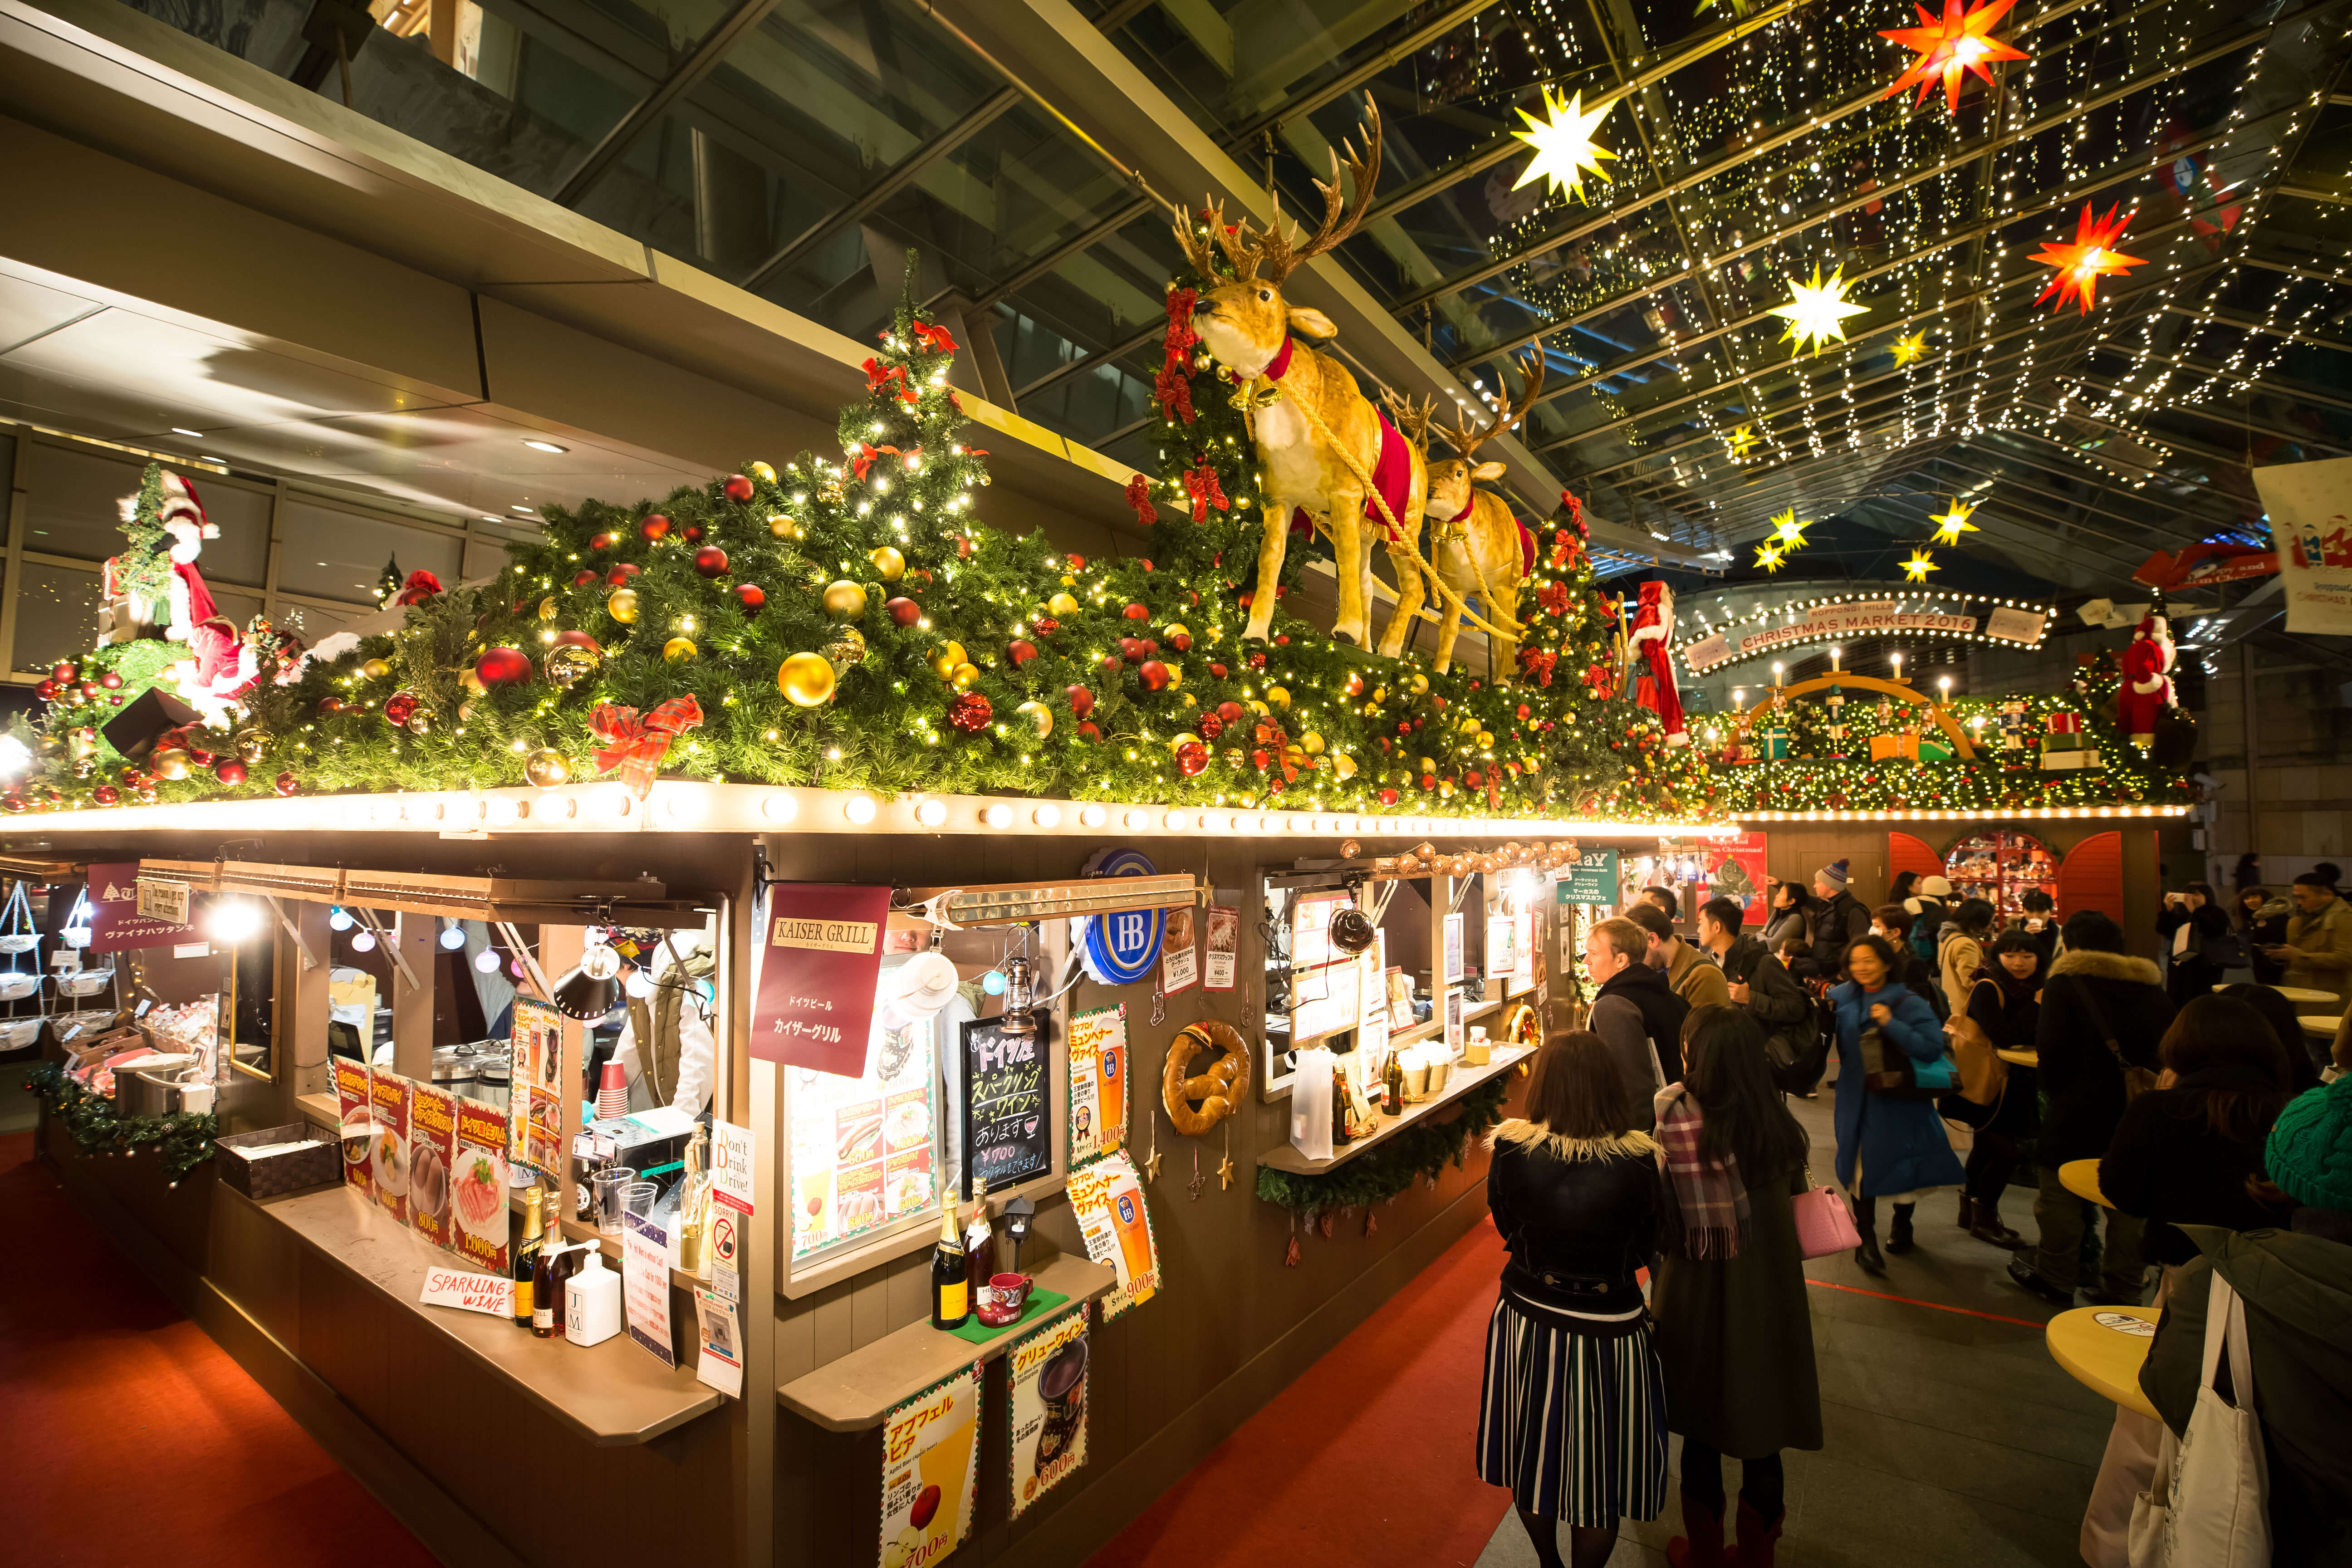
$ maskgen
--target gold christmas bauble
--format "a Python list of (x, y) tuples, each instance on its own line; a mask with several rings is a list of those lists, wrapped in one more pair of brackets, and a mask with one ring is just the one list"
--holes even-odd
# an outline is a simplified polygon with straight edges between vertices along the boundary
[(457, 710), (457, 718), (461, 724), (472, 718), (476, 710), (477, 703), (475, 700), (469, 699), (461, 702)]
[(554, 620), (558, 616), (557, 599), (551, 595), (542, 598), (537, 608), (538, 618), (541, 620)]
[(526, 780), (534, 786), (544, 789), (556, 787), (568, 782), (571, 775), (568, 763), (562, 752), (552, 748), (542, 748), (532, 752), (526, 758), (525, 768)]
[(797, 653), (785, 659), (780, 668), (777, 679), (780, 689), (795, 705), (813, 708), (823, 705), (832, 699), (835, 691), (836, 679), (833, 667), (823, 656), (814, 653)]
[(862, 662), (868, 648), (863, 634), (854, 627), (843, 626), (835, 629), (820, 650), (837, 675)]
[(1425, 694), (1429, 689), (1429, 683), (1426, 676), (1417, 673), (1410, 677), (1407, 685), (1410, 691), (1415, 695)]
[(1075, 586), (1077, 579), (1074, 574), (1066, 574), (1059, 579), (1065, 587)]
[(575, 644), (560, 644), (549, 650), (541, 659), (542, 669), (548, 680), (558, 687), (567, 689), (581, 679), (594, 673), (600, 663), (599, 655), (591, 648)]
[(795, 520), (785, 514), (779, 513), (769, 516), (768, 522), (772, 536), (783, 540), (795, 540), (802, 537), (802, 531)]
[(1326, 748), (1325, 738), (1318, 731), (1307, 731), (1301, 738), (1301, 744), (1308, 755), (1321, 755)]
[(487, 687), (470, 663), (458, 671), (461, 683), (471, 695), (479, 696), (487, 694)]
[(624, 624), (632, 624), (636, 621), (639, 612), (639, 599), (637, 592), (634, 588), (621, 587), (613, 590), (607, 596), (607, 610), (614, 619)]
[(1477, 744), (1482, 748), (1491, 749), (1495, 742), (1495, 738), (1492, 733), (1482, 730), (1476, 736)]
[(935, 673), (943, 680), (951, 679), (957, 668), (969, 662), (967, 652), (961, 643), (950, 640), (930, 657), (929, 661)]
[(772, 485), (777, 482), (776, 473), (771, 465), (763, 461), (755, 461), (749, 466), (749, 471), (752, 476), (764, 482)]
[(364, 661), (361, 667), (361, 673), (366, 678), (371, 679), (381, 679), (389, 674), (391, 667), (385, 659), (379, 658), (373, 658)]
[(878, 580), (884, 583), (895, 583), (904, 575), (907, 564), (903, 553), (894, 546), (881, 545), (869, 552), (869, 559)]
[(954, 668), (950, 678), (951, 683), (957, 690), (969, 690), (981, 678), (982, 672), (975, 666), (968, 662), (958, 664)]
[(1020, 703), (1015, 710), (1017, 716), (1026, 719), (1031, 723), (1037, 738), (1043, 740), (1050, 735), (1054, 726), (1054, 717), (1050, 709), (1038, 701), (1032, 700)]
[(1417, 772), (1423, 773), (1434, 773), (1437, 765), (1434, 759), (1426, 755), (1417, 758)]
[(1334, 770), (1338, 777), (1342, 780), (1352, 778), (1357, 771), (1357, 765), (1352, 756), (1345, 752), (1333, 753), (1333, 763)]
[(688, 661), (696, 658), (698, 651), (694, 640), (679, 635), (669, 639), (664, 644), (663, 656), (667, 662), (677, 663)]
[(1286, 710), (1290, 703), (1290, 695), (1286, 689), (1277, 685), (1267, 689), (1265, 695), (1266, 701), (1276, 708)]
[(191, 767), (190, 757), (183, 748), (156, 748), (150, 755), (149, 766), (156, 777), (166, 780), (179, 780), (187, 777)]
[(823, 591), (823, 605), (827, 614), (835, 619), (845, 621), (860, 619), (866, 611), (866, 594), (857, 584), (845, 580), (836, 580)]
[(430, 710), (420, 705), (410, 715), (404, 726), (413, 735), (425, 736), (432, 733), (436, 726), (436, 721)]
[(236, 731), (233, 738), (233, 747), (240, 761), (249, 765), (257, 763), (267, 752), (272, 738), (268, 731), (258, 726), (252, 726)]
[(1079, 614), (1081, 606), (1074, 596), (1066, 593), (1059, 593), (1053, 595), (1047, 603), (1047, 608), (1051, 616), (1057, 618), (1066, 618)]

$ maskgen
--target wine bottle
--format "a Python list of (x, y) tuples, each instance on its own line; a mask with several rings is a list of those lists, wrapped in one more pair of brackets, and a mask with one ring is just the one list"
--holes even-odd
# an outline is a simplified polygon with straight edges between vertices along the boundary
[(549, 1338), (554, 1331), (555, 1300), (560, 1288), (554, 1277), (554, 1264), (561, 1248), (561, 1237), (560, 1231), (550, 1234), (543, 1239), (534, 1260), (531, 1275), (531, 1331), (535, 1337)]
[(1395, 1116), (1402, 1114), (1404, 1105), (1403, 1093), (1403, 1074), (1401, 1063), (1401, 1052), (1392, 1048), (1389, 1054), (1384, 1080), (1383, 1110), (1387, 1115)]
[(523, 1235), (514, 1247), (512, 1261), (513, 1299), (512, 1309), (517, 1326), (534, 1329), (534, 1293), (542, 1243), (542, 1191), (536, 1184), (527, 1190)]
[(1349, 1120), (1350, 1105), (1349, 1085), (1345, 1068), (1336, 1064), (1333, 1068), (1332, 1142), (1335, 1147), (1352, 1142)]
[(984, 1180), (978, 1182), (974, 1211), (964, 1231), (963, 1243), (966, 1258), (966, 1278), (971, 1291), (967, 1300), (975, 1306), (982, 1300), (980, 1294), (982, 1288), (989, 1285), (997, 1270), (995, 1265), (996, 1242), (986, 1207), (986, 1187)]
[(951, 1330), (961, 1326), (970, 1317), (970, 1298), (964, 1247), (957, 1227), (955, 1205), (951, 1201), (943, 1210), (942, 1227), (931, 1265), (931, 1324), (936, 1328)]

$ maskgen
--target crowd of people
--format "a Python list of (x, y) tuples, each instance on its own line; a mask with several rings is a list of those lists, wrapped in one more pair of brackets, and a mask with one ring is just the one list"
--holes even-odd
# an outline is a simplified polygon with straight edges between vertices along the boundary
[[(2314, 1049), (2283, 986), (2328, 992), (2340, 1016), (2352, 999), (2352, 912), (2326, 864), (2296, 877), (2286, 900), (2273, 899), (2248, 858), (2232, 907), (2200, 881), (2167, 894), (2151, 925), (2164, 964), (2129, 953), (2124, 927), (2098, 909), (2059, 913), (2038, 889), (2007, 915), (1936, 876), (1902, 876), (1875, 907), (1857, 897), (1843, 859), (1799, 883), (1769, 881), (1755, 926), (1739, 900), (1719, 896), (1689, 911), (1663, 886), (1589, 931), (1582, 964), (1592, 985), (1582, 1029), (1551, 1037), (1534, 1058), (1524, 1115), (1496, 1129), (1488, 1201), (1510, 1257), (1491, 1321), (1476, 1452), (1482, 1479), (1509, 1489), (1542, 1564), (1598, 1568), (1621, 1521), (1664, 1511), (1668, 1433), (1683, 1437), (1675, 1568), (1769, 1565), (1784, 1521), (1782, 1450), (1820, 1448), (1823, 1428), (1802, 1262), (1839, 1244), (1871, 1275), (1920, 1246), (1919, 1204), (1950, 1191), (1967, 1237), (2008, 1253), (2008, 1277), (2048, 1303), (2166, 1308), (2143, 1386), (2176, 1435), (2197, 1403), (2208, 1283), (2217, 1272), (2246, 1298), (2269, 1464), (2274, 1562), (2352, 1563), (2352, 1356), (2336, 1331), (2352, 1303), (2352, 1018)], [(2126, 1568), (2133, 1505), (2156, 1486), (2158, 1425), (2120, 1407), (2081, 1542), (2094, 1568)], [(1788, 1101), (1832, 1093), (1835, 1193), (1815, 1186), (1808, 1136)], [(2032, 1237), (2003, 1219), (2003, 1201), (2032, 1162)], [(2059, 1168), (2095, 1159), (2103, 1205), (2068, 1190)], [(1825, 1244), (1824, 1204), (1853, 1234)], [(1725, 1458), (1740, 1461), (1737, 1504), (1726, 1491)]]

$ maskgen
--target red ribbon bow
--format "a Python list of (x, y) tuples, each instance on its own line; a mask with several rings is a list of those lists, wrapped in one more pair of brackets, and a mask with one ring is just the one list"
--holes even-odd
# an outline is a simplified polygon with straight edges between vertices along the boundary
[(887, 445), (870, 447), (862, 442), (854, 444), (849, 452), (849, 459), (856, 479), (861, 481), (865, 480), (872, 465), (880, 455), (887, 454), (894, 456), (901, 455), (898, 448)]
[(1192, 499), (1192, 515), (1194, 524), (1204, 523), (1209, 507), (1213, 505), (1219, 510), (1230, 510), (1230, 502), (1223, 491), (1216, 469), (1204, 455), (1183, 476), (1187, 489)]
[(591, 729), (604, 745), (594, 758), (600, 773), (618, 771), (621, 780), (640, 801), (646, 797), (673, 737), (703, 723), (704, 715), (696, 698), (690, 695), (666, 701), (642, 716), (634, 709), (610, 704), (600, 705), (591, 715)]
[(1167, 298), (1164, 360), (1155, 377), (1154, 397), (1165, 416), (1189, 424), (1198, 418), (1192, 401), (1190, 383), (1190, 355), (1199, 338), (1191, 324), (1198, 292), (1189, 288), (1175, 289)]
[(419, 604), (443, 592), (443, 586), (435, 574), (424, 569), (417, 569), (409, 574), (402, 590), (394, 602), (396, 606), (407, 606)]
[(1131, 477), (1125, 489), (1125, 499), (1136, 513), (1139, 524), (1149, 528), (1156, 522), (1156, 511), (1151, 494), (1152, 480), (1139, 471)]
[(947, 328), (933, 323), (916, 321), (911, 328), (912, 333), (927, 351), (951, 354), (957, 351), (958, 345)]

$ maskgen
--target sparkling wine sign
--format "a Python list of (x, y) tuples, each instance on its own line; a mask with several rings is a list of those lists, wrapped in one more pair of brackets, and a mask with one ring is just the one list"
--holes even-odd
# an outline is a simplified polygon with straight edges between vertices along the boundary
[(885, 1419), (879, 1561), (882, 1568), (923, 1568), (949, 1555), (971, 1534), (976, 1513), (981, 1368), (974, 1364), (893, 1409)]

